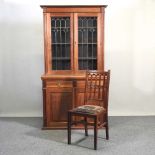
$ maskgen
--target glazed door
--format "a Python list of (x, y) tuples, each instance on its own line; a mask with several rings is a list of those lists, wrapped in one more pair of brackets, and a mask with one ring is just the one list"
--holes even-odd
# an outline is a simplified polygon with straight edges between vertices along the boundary
[(48, 63), (47, 61), (48, 67), (48, 73), (56, 73), (71, 72), (73, 69), (73, 14), (69, 13), (51, 13), (53, 14), (49, 14), (47, 22), (47, 41), (48, 47), (47, 51)]
[(101, 28), (101, 14), (99, 13), (75, 13), (74, 16), (74, 23), (75, 21), (74, 30), (74, 40), (75, 38), (74, 46), (75, 58), (74, 56), (75, 64), (75, 70), (81, 71), (84, 70), (102, 70), (103, 68), (102, 64), (103, 60), (103, 49), (101, 45), (102, 39), (103, 31)]

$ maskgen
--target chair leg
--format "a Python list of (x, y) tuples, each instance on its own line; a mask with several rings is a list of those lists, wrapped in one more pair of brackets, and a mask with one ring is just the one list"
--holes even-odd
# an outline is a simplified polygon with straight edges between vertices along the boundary
[(106, 140), (109, 140), (109, 127), (108, 122), (108, 118), (107, 116), (106, 128)]
[(97, 129), (98, 131), (97, 124), (97, 117), (95, 115), (94, 120), (94, 150), (97, 150)]
[(107, 123), (106, 128), (106, 140), (109, 140), (109, 128)]
[(88, 132), (87, 123), (87, 117), (84, 117), (85, 125), (84, 123), (85, 127), (85, 136), (88, 136)]
[(72, 113), (68, 112), (68, 144), (71, 144), (71, 123), (72, 117), (71, 119), (71, 114)]

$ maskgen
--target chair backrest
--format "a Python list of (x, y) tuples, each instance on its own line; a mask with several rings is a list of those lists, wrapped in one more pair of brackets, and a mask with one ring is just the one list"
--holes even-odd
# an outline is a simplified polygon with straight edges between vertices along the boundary
[(107, 109), (108, 107), (108, 98), (109, 90), (110, 74), (110, 70), (106, 71), (108, 72), (102, 71), (86, 71), (86, 78), (85, 89), (84, 104), (89, 104), (98, 105), (103, 107)]

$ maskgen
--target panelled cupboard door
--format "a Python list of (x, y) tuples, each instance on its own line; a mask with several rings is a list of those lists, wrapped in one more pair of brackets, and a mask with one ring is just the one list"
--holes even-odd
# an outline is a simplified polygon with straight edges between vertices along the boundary
[(90, 70), (102, 70), (103, 68), (102, 64), (103, 56), (103, 50), (101, 42), (102, 42), (103, 30), (101, 27), (101, 21), (102, 16), (101, 13), (74, 13), (74, 39), (75, 41), (74, 46), (74, 50), (75, 70), (79, 71)]
[(47, 122), (48, 126), (54, 126), (52, 125), (59, 126), (64, 125), (64, 122), (66, 125), (67, 119), (67, 111), (73, 108), (72, 103), (73, 101), (72, 92), (71, 88), (47, 88), (46, 99), (47, 97), (47, 103), (46, 110), (48, 115), (47, 118)]

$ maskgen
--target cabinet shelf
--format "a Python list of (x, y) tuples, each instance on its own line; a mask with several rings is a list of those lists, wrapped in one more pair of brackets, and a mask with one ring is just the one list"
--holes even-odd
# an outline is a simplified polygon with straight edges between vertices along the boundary
[(92, 57), (79, 57), (79, 60), (97, 60), (97, 58), (96, 57), (90, 58)]
[(80, 43), (80, 42), (77, 44), (82, 45), (97, 45), (97, 43)]
[(70, 29), (70, 27), (50, 27), (53, 29), (60, 29), (61, 28), (66, 29)]
[(70, 45), (70, 43), (50, 43), (53, 45)]
[(81, 26), (77, 28), (82, 29), (97, 29), (96, 26), (91, 26), (93, 27), (89, 26), (91, 27), (81, 27)]
[(53, 57), (52, 60), (70, 60), (70, 57)]

